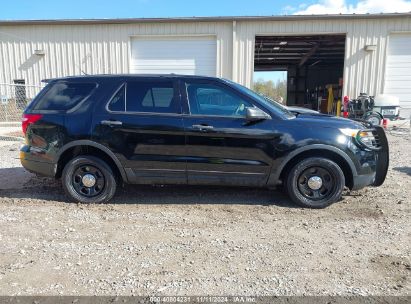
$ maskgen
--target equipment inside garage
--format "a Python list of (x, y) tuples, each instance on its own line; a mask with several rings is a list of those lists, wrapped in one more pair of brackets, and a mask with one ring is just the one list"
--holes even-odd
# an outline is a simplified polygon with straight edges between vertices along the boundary
[[(255, 58), (254, 67), (255, 71), (287, 71), (287, 105), (296, 105), (318, 110), (325, 113), (335, 112), (337, 100), (341, 100), (345, 50), (345, 35), (312, 35), (308, 36), (256, 36), (255, 47)], [(332, 99), (332, 103), (327, 101)], [(332, 91), (328, 90), (332, 87)]]

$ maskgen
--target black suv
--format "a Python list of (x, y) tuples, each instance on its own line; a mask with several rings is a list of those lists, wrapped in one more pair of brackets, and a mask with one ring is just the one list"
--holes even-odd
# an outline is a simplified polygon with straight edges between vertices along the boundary
[(384, 182), (388, 166), (388, 145), (384, 130), (379, 127), (371, 127), (355, 121), (318, 114), (292, 113), (285, 108), (236, 83), (227, 80), (209, 77), (170, 75), (102, 75), (71, 77), (49, 80), (47, 85), (29, 105), (24, 112), (22, 124), (27, 143), (21, 149), (21, 163), (29, 171), (61, 179), (65, 191), (72, 200), (87, 203), (100, 203), (109, 201), (115, 193), (117, 185), (124, 183), (143, 184), (233, 185), (240, 186), (271, 187), (282, 186), (294, 202), (306, 207), (323, 208), (340, 199), (344, 188), (357, 189), (370, 185), (379, 186)]

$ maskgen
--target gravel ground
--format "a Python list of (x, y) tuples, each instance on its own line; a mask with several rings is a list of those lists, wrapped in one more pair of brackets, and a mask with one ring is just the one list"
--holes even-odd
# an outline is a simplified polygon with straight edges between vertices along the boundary
[(119, 191), (111, 205), (80, 205), (66, 202), (59, 183), (48, 178), (38, 178), (22, 169), (17, 158), (19, 144), (0, 141), (0, 295), (249, 295), (410, 295), (411, 193), (411, 135), (391, 135), (389, 137), (391, 152), (391, 164), (387, 179), (383, 186), (345, 194), (342, 201), (324, 210), (312, 210), (297, 208), (283, 195), (272, 190), (207, 187), (173, 187), (129, 186)]

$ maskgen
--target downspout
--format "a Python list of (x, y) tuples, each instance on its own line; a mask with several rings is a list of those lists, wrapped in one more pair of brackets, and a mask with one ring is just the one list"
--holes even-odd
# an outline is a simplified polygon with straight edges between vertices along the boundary
[(236, 82), (238, 81), (237, 72), (237, 35), (236, 20), (233, 20), (232, 25), (232, 75), (231, 79)]

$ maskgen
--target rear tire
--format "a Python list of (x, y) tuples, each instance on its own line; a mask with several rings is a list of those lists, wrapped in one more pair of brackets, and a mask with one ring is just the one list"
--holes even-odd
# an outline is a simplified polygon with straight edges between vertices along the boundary
[(338, 201), (341, 197), (345, 184), (345, 179), (342, 169), (334, 162), (326, 158), (312, 157), (299, 162), (290, 170), (286, 180), (286, 189), (289, 196), (295, 203), (301, 206), (311, 208), (324, 208)]
[(106, 203), (114, 196), (116, 189), (116, 181), (115, 176), (110, 166), (102, 160), (96, 157), (87, 155), (82, 155), (70, 160), (66, 165), (62, 173), (62, 182), (64, 190), (68, 197), (75, 202), (86, 203)]

